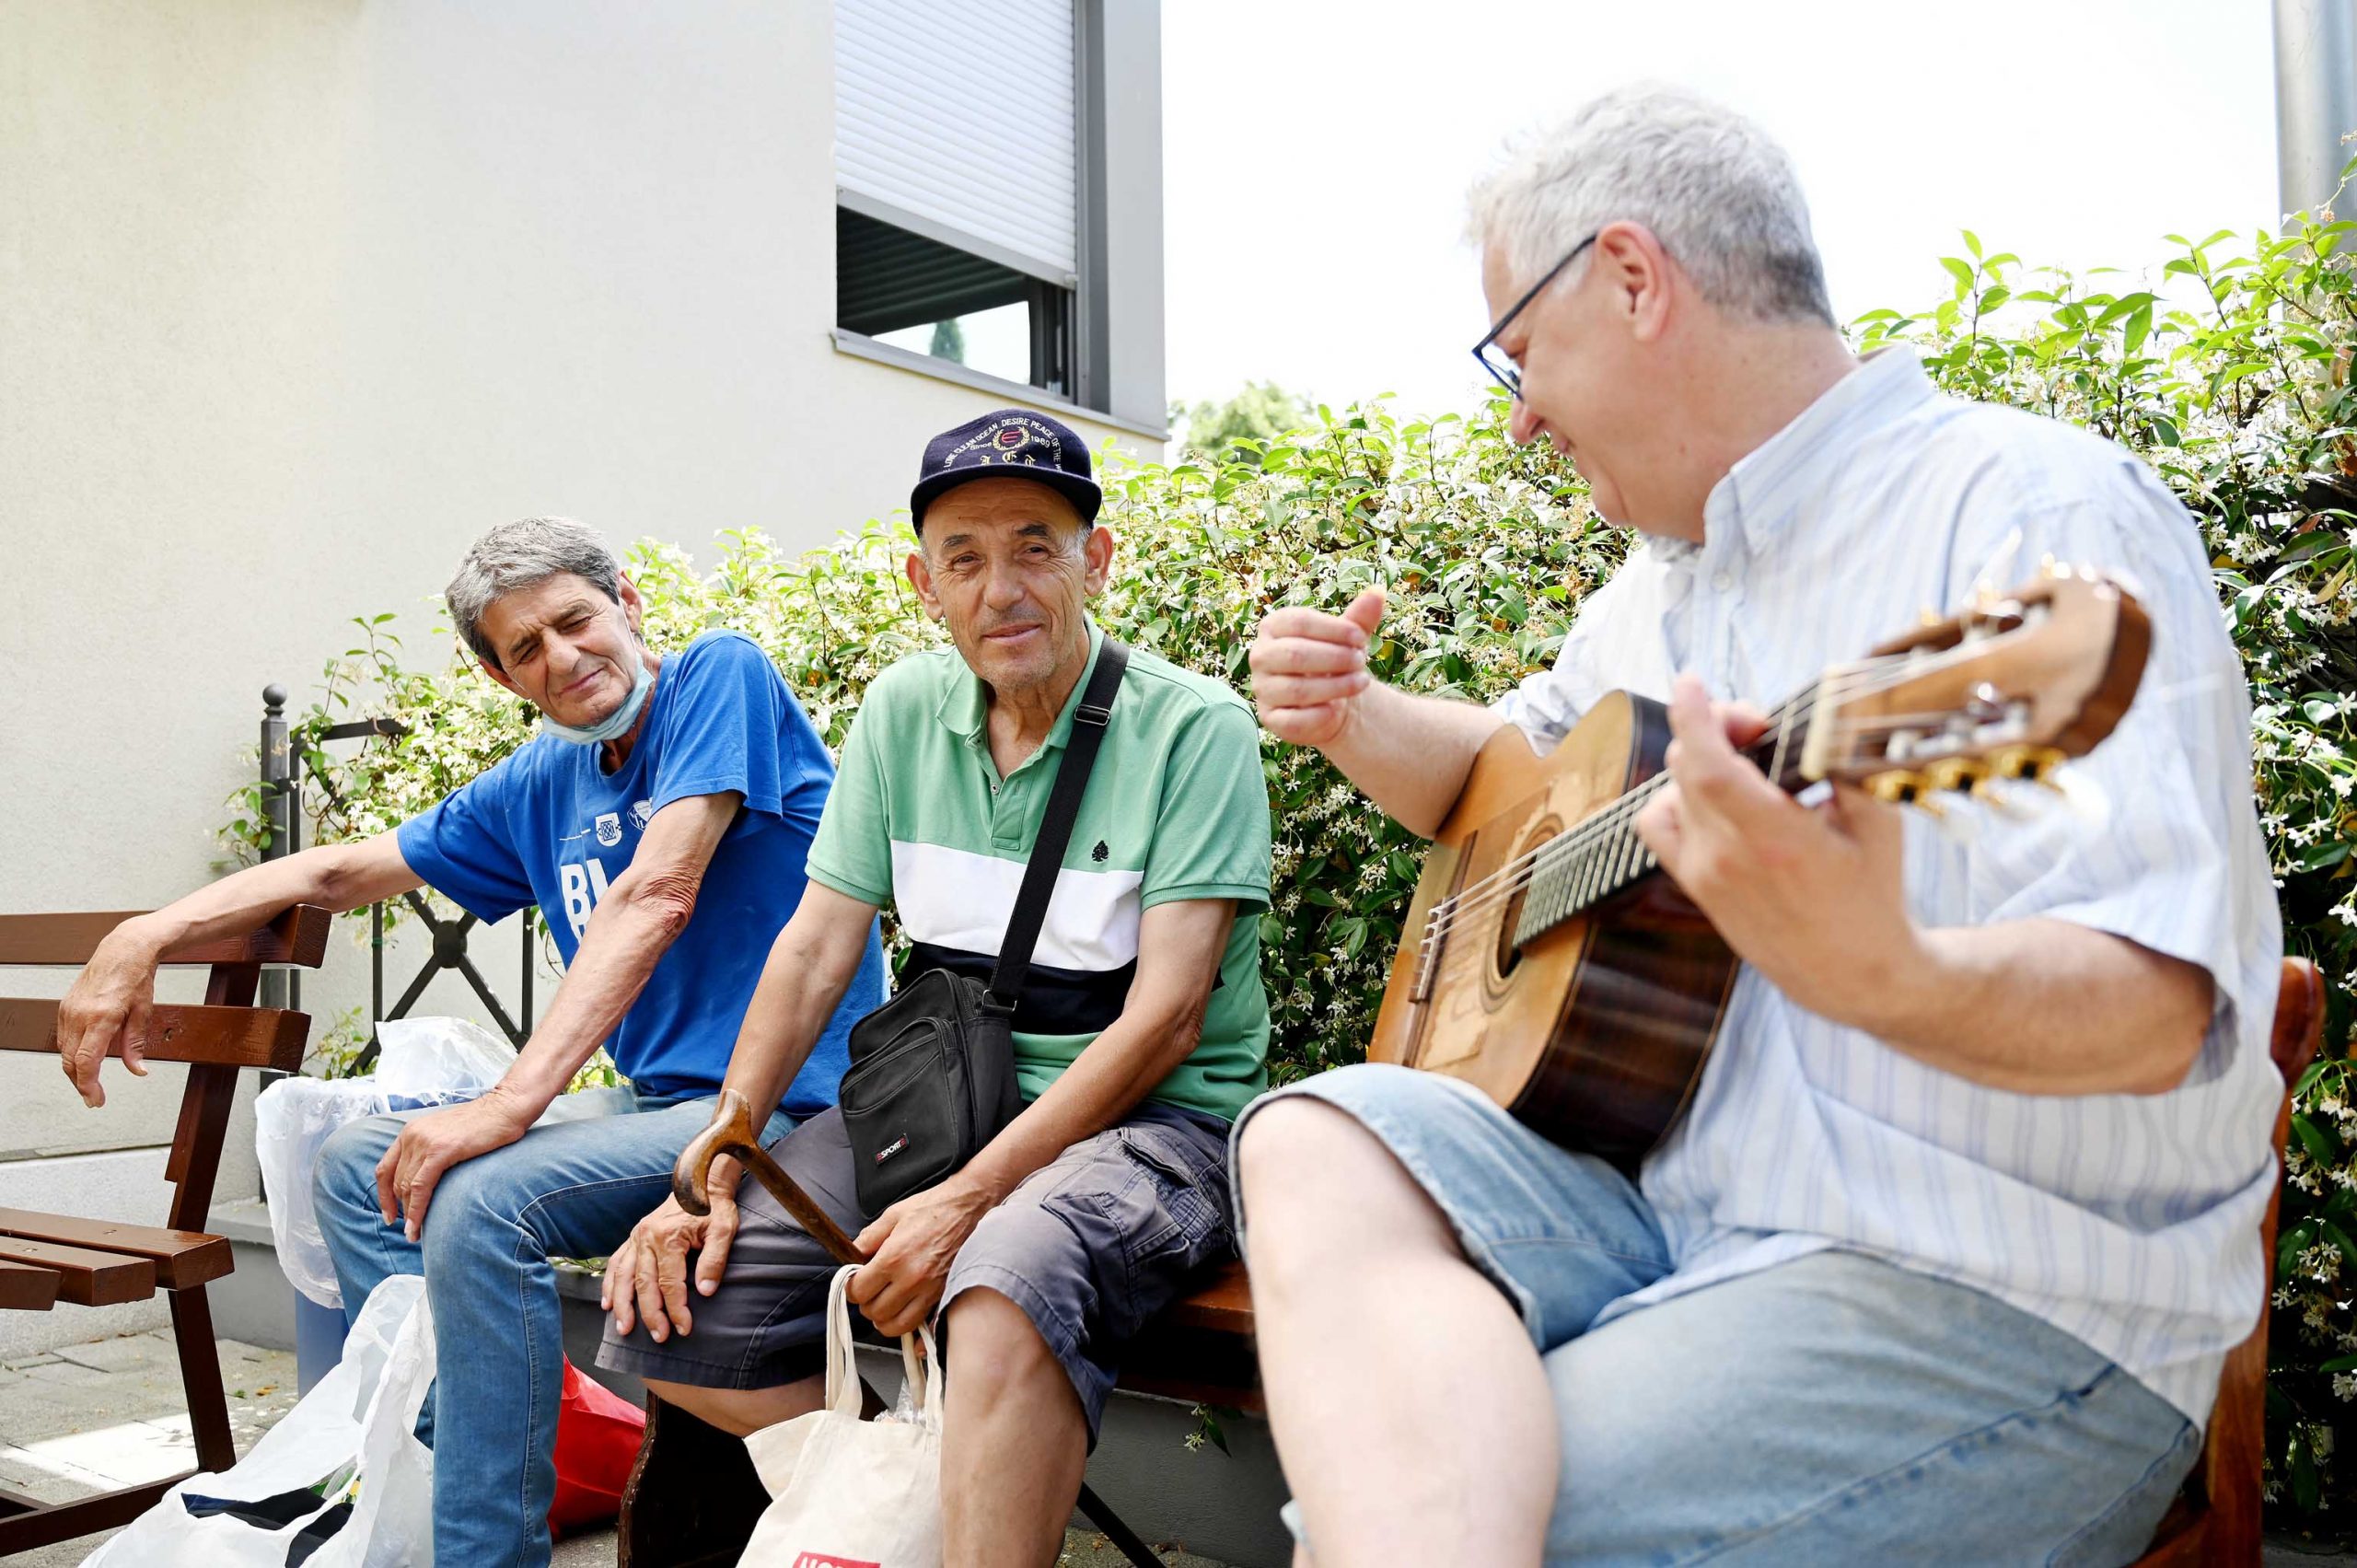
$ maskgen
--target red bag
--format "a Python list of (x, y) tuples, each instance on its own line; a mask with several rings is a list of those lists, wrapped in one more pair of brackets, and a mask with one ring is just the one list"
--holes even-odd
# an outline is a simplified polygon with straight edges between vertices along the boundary
[(556, 1490), (549, 1518), (552, 1539), (606, 1524), (618, 1517), (621, 1497), (643, 1441), (646, 1419), (643, 1411), (579, 1372), (568, 1358), (565, 1362), (555, 1447)]

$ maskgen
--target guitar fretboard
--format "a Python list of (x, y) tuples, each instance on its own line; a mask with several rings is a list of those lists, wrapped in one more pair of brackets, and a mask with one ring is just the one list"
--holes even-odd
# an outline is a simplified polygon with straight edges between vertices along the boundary
[[(1525, 945), (1576, 915), (1621, 892), (1659, 868), (1657, 859), (1637, 836), (1633, 823), (1642, 807), (1668, 783), (1664, 772), (1643, 782), (1618, 800), (1534, 853), (1514, 932), (1515, 945)], [(1782, 789), (1794, 794), (1807, 784), (1798, 767), (1820, 688), (1814, 684), (1771, 714), (1768, 730), (1745, 751)]]

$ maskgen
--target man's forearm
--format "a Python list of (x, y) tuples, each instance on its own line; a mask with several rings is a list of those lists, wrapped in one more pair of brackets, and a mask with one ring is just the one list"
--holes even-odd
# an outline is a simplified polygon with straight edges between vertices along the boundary
[(1916, 956), (1841, 1019), (1934, 1066), (1982, 1085), (2020, 1094), (2062, 1095), (2163, 1093), (2179, 1084), (2199, 1052), (2212, 1014), (2213, 987), (2207, 971), (2112, 935), (2063, 920), (2027, 919), (1976, 927), (1945, 927), (1921, 933)]
[[(819, 920), (801, 926), (790, 920), (773, 945), (748, 1009), (726, 1074), (723, 1086), (741, 1094), (753, 1109), (757, 1126), (781, 1100), (834, 1015), (865, 957), (871, 912), (858, 918), (849, 941)], [(807, 902), (819, 892), (815, 886), (804, 894)]]
[(355, 844), (321, 846), (240, 870), (124, 924), (122, 934), (156, 957), (216, 938), (245, 935), (296, 904), (313, 904), (339, 913), (423, 885), (401, 856), (391, 833)]
[(684, 923), (682, 917), (651, 904), (610, 898), (597, 909), (549, 1009), (531, 1029), (530, 1039), (500, 1081), (497, 1091), (512, 1097), (532, 1120), (547, 1108), (621, 1024)]
[(1068, 1147), (1113, 1125), (1138, 1104), (1192, 1052), (1203, 1011), (1200, 1004), (1189, 1011), (1140, 1016), (1127, 1013), (1109, 1027), (1029, 1106), (981, 1150), (960, 1175), (985, 1192), (993, 1202), (1000, 1202), (1030, 1174), (1059, 1157)]
[(1342, 734), (1323, 749), (1329, 760), (1385, 813), (1422, 838), (1432, 837), (1455, 806), (1476, 755), (1501, 723), (1489, 710), (1468, 703), (1412, 694), (1378, 682), (1364, 691)]

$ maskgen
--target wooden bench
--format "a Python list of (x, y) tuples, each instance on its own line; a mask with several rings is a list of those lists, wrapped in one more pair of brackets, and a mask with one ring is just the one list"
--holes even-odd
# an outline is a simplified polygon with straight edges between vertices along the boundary
[[(2206, 1430), (2203, 1453), (2137, 1568), (2256, 1568), (2261, 1559), (2262, 1524), (2261, 1469), (2264, 1452), (2269, 1328), (2281, 1184), (2265, 1210), (2261, 1232), (2270, 1283), (2254, 1331), (2225, 1359), (2218, 1397)], [(2270, 1051), (2287, 1088), (2275, 1130), (2275, 1148), (2280, 1163), (2289, 1129), (2290, 1092), (2316, 1053), (2325, 1020), (2322, 977), (2308, 960), (2293, 958), (2283, 961)]]
[[(236, 1458), (204, 1284), (232, 1272), (230, 1243), (199, 1229), (207, 1215), (240, 1068), (298, 1069), (305, 1051), (308, 1019), (299, 1012), (252, 1005), (263, 964), (319, 965), (331, 923), (327, 911), (299, 906), (249, 935), (204, 944), (170, 956), (168, 964), (212, 966), (203, 1005), (157, 1005), (146, 1061), (190, 1064), (165, 1176), (175, 1188), (163, 1228), (0, 1208), (0, 1309), (49, 1310), (56, 1302), (97, 1306), (146, 1299), (159, 1289), (167, 1291), (200, 1469), (225, 1470)], [(53, 1505), (0, 1487), (0, 1557), (129, 1522), (151, 1506), (179, 1476)], [(80, 966), (128, 912), (0, 915), (0, 966)], [(0, 1050), (54, 1053), (56, 1002), (0, 997)]]
[[(650, 1396), (646, 1440), (623, 1500), (619, 1568), (693, 1568), (734, 1562), (768, 1499), (741, 1443)], [(2226, 1360), (2202, 1455), (2138, 1568), (2257, 1568), (2260, 1556), (2268, 1311), (2263, 1302), (2258, 1326)], [(1141, 1336), (1127, 1358), (1120, 1388), (1254, 1413), (1261, 1412), (1248, 1283), (1242, 1264), (1231, 1262), (1213, 1273)], [(2275, 1133), (2279, 1159), (2288, 1129), (2289, 1090), (2316, 1054), (2323, 1024), (2323, 984), (2314, 966), (2303, 959), (2284, 961), (2270, 1051), (2288, 1090)], [(1138, 1568), (1158, 1562), (1117, 1521), (1095, 1520)], [(2262, 1225), (2265, 1255), (2272, 1267), (2278, 1206), (2271, 1199)]]

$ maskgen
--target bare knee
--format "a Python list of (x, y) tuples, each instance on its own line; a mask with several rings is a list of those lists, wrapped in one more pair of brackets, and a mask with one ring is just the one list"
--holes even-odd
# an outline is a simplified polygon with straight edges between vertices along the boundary
[(1288, 1097), (1261, 1108), (1248, 1121), (1237, 1148), (1237, 1167), (1255, 1283), (1277, 1283), (1285, 1275), (1323, 1272), (1350, 1253), (1364, 1254), (1405, 1247), (1457, 1252), (1456, 1244), (1433, 1201), (1379, 1139), (1352, 1114), (1312, 1097)]
[(943, 1353), (955, 1366), (948, 1382), (954, 1399), (962, 1404), (970, 1399), (984, 1406), (995, 1404), (1013, 1389), (1048, 1378), (1063, 1379), (1062, 1368), (1029, 1316), (1009, 1297), (993, 1289), (978, 1286), (960, 1293), (946, 1316), (947, 1341)]

